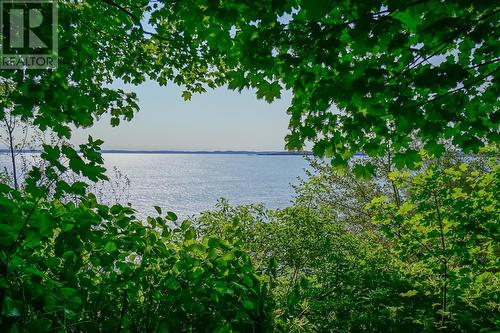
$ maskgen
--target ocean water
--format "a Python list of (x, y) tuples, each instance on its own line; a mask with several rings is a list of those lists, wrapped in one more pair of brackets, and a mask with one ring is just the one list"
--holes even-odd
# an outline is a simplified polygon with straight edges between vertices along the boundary
[[(112, 182), (112, 186), (105, 185), (97, 190), (101, 195), (101, 199), (108, 202), (119, 201), (123, 203), (130, 202), (138, 211), (138, 216), (156, 215), (153, 206), (158, 205), (165, 211), (173, 211), (182, 218), (210, 209), (214, 208), (219, 198), (225, 198), (232, 204), (262, 203), (269, 209), (283, 208), (289, 205), (294, 194), (291, 184), (296, 184), (299, 177), (305, 177), (305, 170), (308, 165), (302, 156), (291, 156), (244, 154), (148, 154), (104, 153), (105, 164)], [(8, 155), (2, 154), (0, 158), (0, 167), (8, 166)], [(115, 167), (130, 180), (128, 186), (125, 178), (116, 177)]]

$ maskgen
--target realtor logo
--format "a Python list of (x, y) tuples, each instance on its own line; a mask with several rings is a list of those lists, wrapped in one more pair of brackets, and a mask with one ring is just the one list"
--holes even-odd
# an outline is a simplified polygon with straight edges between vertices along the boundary
[(0, 0), (0, 24), (1, 28), (0, 43), (0, 69), (55, 69), (57, 66), (57, 17), (57, 0)]

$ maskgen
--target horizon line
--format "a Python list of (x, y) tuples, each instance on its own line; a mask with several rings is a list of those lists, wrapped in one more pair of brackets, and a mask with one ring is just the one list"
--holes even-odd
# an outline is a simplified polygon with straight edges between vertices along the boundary
[[(164, 149), (160, 149), (156, 150), (152, 149), (101, 149), (100, 152), (103, 153), (113, 153), (136, 154), (246, 154), (269, 155), (312, 155), (312, 151), (297, 151), (275, 150), (186, 150)], [(38, 149), (22, 149), (17, 151), (23, 153), (39, 153), (44, 150)], [(10, 148), (0, 148), (0, 153), (10, 153)]]

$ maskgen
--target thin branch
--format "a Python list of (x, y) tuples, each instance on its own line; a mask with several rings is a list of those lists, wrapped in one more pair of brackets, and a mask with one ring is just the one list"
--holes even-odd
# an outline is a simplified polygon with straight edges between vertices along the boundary
[(8, 142), (10, 151), (11, 161), (12, 167), (13, 169), (14, 187), (16, 191), (19, 189), (17, 177), (17, 169), (15, 157), (16, 157), (14, 149), (14, 141), (13, 134), (15, 127), (15, 121), (13, 124), (12, 115), (11, 113), (8, 122), (7, 119), (4, 119), (4, 122), (7, 129), (8, 137)]
[(175, 41), (174, 40), (163, 35), (160, 35), (154, 32), (151, 32), (145, 29), (141, 21), (141, 18), (135, 15), (124, 7), (117, 3), (111, 0), (100, 0), (103, 2), (118, 9), (122, 12), (124, 13), (132, 19), (132, 23), (138, 27), (139, 29), (143, 34), (152, 36), (157, 38), (161, 40), (165, 40), (171, 42)]
[(441, 260), (443, 269), (443, 279), (444, 279), (442, 287), (442, 315), (441, 324), (444, 328), (445, 324), (447, 307), (447, 282), (448, 276), (447, 265), (448, 261), (446, 255), (446, 248), (444, 232), (443, 222), (440, 211), (440, 206), (435, 192), (433, 192), (433, 195), (435, 203), (438, 222), (439, 223), (441, 244), (442, 252), (442, 256)]
[(463, 86), (449, 91), (441, 95), (438, 95), (431, 99), (427, 101), (418, 104), (414, 106), (418, 108), (427, 104), (435, 102), (437, 100), (441, 99), (458, 91), (465, 89), (467, 89), (478, 83), (482, 81), (486, 78), (492, 75), (499, 70), (500, 70), (497, 66), (497, 68), (482, 76), (477, 77), (476, 79)]
[(496, 62), (500, 61), (500, 57), (496, 58), (495, 58), (489, 61), (478, 64), (465, 68), (467, 70), (473, 69), (484, 66), (491, 64), (498, 63)]
[(21, 227), (16, 238), (16, 239), (11, 245), (6, 252), (8, 257), (12, 251), (13, 251), (15, 247), (19, 242), (23, 232), (28, 222), (31, 218), (37, 207), (42, 198), (43, 198), (50, 188), (58, 178), (56, 178), (52, 180), (47, 184), (42, 192), (37, 198), (34, 204), (30, 210)]

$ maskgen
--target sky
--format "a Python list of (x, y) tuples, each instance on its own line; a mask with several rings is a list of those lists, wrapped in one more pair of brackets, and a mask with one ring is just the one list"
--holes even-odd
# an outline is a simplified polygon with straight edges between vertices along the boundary
[(271, 104), (256, 98), (254, 91), (246, 90), (240, 93), (223, 88), (211, 90), (203, 94), (193, 95), (191, 101), (184, 101), (181, 96), (182, 89), (172, 84), (162, 88), (154, 82), (149, 81), (139, 86), (117, 85), (124, 90), (137, 92), (140, 110), (130, 122), (122, 121), (118, 127), (109, 126), (109, 117), (103, 117), (91, 128), (74, 130), (71, 141), (76, 144), (86, 141), (88, 135), (104, 140), (103, 149), (154, 150), (264, 150), (280, 151), (284, 149), (289, 117), (285, 112), (291, 100), (291, 92), (284, 92), (281, 99), (275, 101)]

